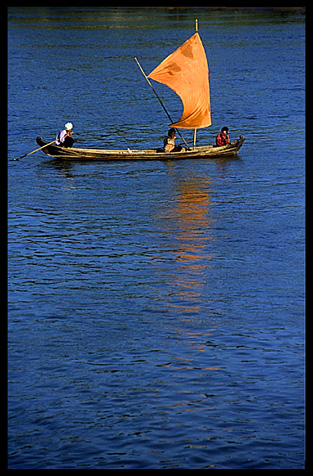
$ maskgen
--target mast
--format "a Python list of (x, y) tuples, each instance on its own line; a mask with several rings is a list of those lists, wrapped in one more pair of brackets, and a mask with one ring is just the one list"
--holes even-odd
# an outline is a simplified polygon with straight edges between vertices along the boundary
[[(193, 145), (194, 150), (196, 146), (196, 133), (197, 129), (194, 129), (194, 134)], [(195, 20), (195, 24), (196, 34), (198, 31), (198, 19)]]
[(193, 144), (193, 148), (197, 147), (196, 146), (196, 135), (197, 129), (194, 129), (194, 135)]

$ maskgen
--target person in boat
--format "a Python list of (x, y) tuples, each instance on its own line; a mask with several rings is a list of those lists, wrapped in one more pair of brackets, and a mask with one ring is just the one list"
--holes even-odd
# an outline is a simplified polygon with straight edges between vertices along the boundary
[(226, 126), (222, 128), (220, 133), (217, 135), (216, 140), (216, 145), (219, 146), (224, 146), (230, 143), (229, 134), (229, 130)]
[(74, 140), (72, 137), (73, 132), (73, 124), (69, 122), (67, 124), (66, 122), (64, 130), (60, 131), (56, 137), (56, 145), (58, 145), (64, 147), (69, 148), (73, 146)]
[(182, 150), (182, 147), (180, 146), (175, 146), (176, 133), (174, 128), (170, 128), (168, 132), (168, 136), (164, 139), (164, 152), (178, 152)]

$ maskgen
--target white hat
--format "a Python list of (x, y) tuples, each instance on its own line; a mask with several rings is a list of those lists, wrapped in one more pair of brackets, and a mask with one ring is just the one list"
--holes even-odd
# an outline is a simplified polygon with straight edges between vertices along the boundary
[(69, 122), (65, 124), (65, 130), (68, 130), (66, 131), (73, 129), (73, 124)]

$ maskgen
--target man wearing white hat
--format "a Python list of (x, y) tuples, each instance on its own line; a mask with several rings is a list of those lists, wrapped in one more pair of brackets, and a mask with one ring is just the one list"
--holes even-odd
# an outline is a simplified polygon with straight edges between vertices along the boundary
[(69, 122), (68, 122), (64, 125), (65, 129), (59, 132), (57, 136), (56, 137), (56, 145), (58, 145), (64, 147), (72, 147), (74, 142), (73, 138), (71, 137), (73, 133), (72, 131), (73, 129), (73, 124)]

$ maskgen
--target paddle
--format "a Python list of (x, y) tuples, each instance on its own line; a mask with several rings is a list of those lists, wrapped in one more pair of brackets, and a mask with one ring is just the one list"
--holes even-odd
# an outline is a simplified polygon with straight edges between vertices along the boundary
[(38, 151), (50, 145), (51, 145), (57, 141), (55, 140), (39, 148), (18, 158), (12, 159), (13, 161), (17, 161), (21, 159)]

